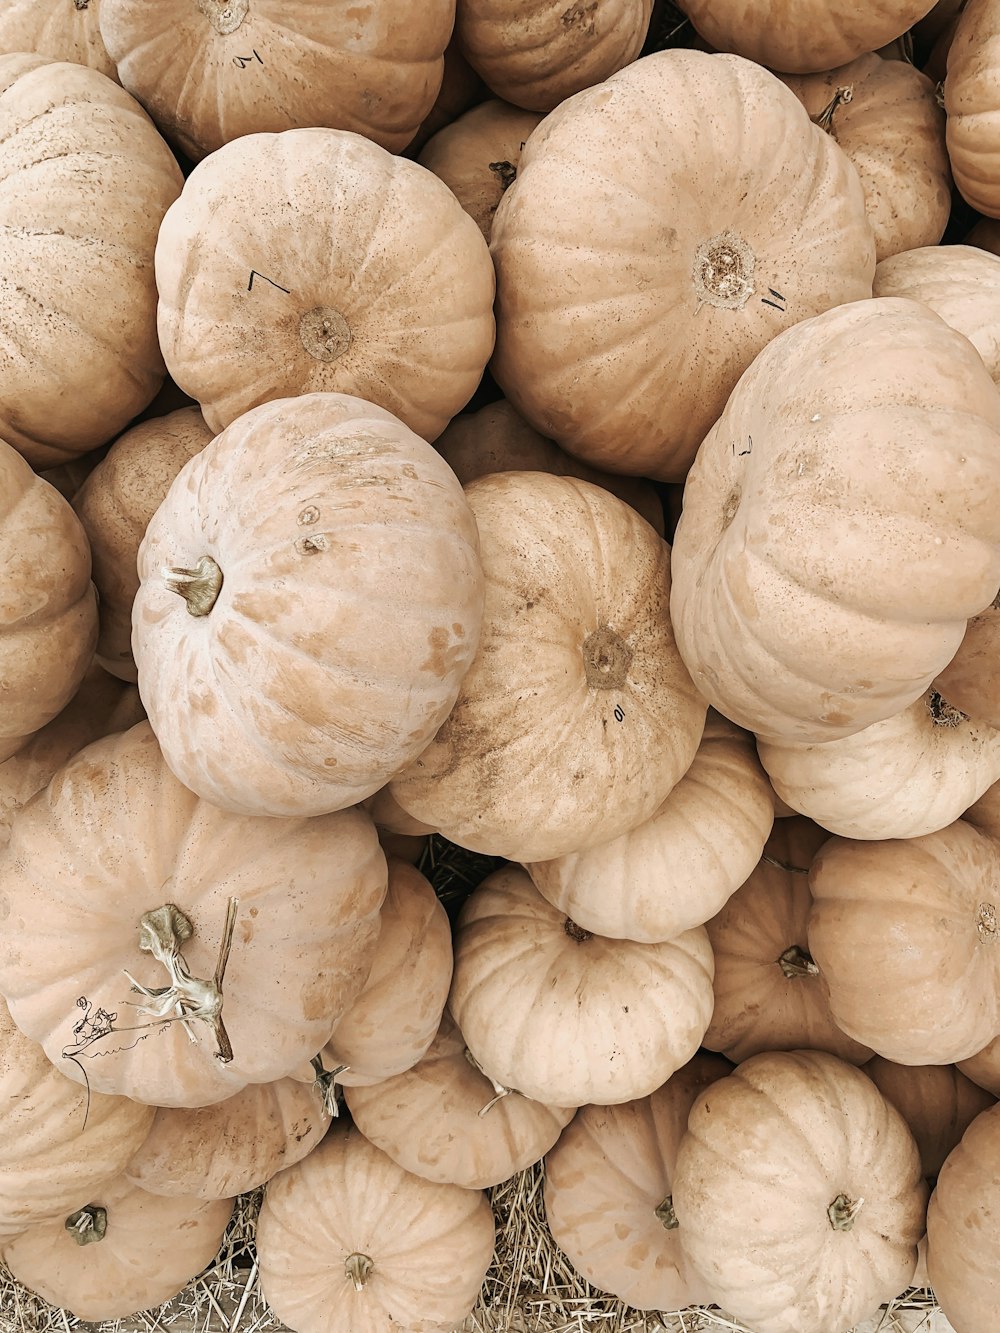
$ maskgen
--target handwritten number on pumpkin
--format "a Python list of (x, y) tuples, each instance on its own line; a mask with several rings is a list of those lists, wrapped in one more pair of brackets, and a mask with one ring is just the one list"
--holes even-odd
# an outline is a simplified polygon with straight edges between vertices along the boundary
[(262, 65), (264, 63), (255, 49), (252, 49), (252, 55), (247, 57), (233, 56), (233, 63), (237, 64), (240, 69), (245, 69), (247, 65), (255, 59)]
[(289, 289), (287, 289), (265, 275), (256, 270), (251, 270), (247, 290), (251, 291), (253, 288), (254, 277), (260, 278), (289, 295)]

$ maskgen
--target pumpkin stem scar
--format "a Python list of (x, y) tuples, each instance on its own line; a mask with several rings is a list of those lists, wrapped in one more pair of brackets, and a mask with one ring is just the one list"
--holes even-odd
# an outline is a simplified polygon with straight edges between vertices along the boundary
[(349, 1070), (350, 1066), (345, 1064), (337, 1065), (332, 1071), (327, 1071), (324, 1066), (321, 1053), (311, 1058), (310, 1063), (316, 1075), (312, 1085), (314, 1091), (321, 1101), (324, 1112), (332, 1118), (339, 1118), (341, 1089), (337, 1081), (338, 1075)]
[(633, 651), (624, 638), (607, 624), (603, 624), (586, 636), (582, 646), (582, 652), (586, 682), (591, 688), (620, 688), (626, 684), (633, 655)]
[(196, 0), (198, 8), (219, 35), (227, 35), (237, 30), (243, 22), (249, 10), (249, 0)]
[(1000, 933), (998, 928), (997, 911), (995, 904), (983, 902), (979, 905), (977, 915), (977, 929), (981, 939), (988, 943), (995, 943)]
[(831, 100), (821, 111), (811, 118), (814, 124), (835, 138), (833, 120), (835, 113), (840, 106), (851, 102), (853, 98), (853, 86), (843, 86), (836, 89)]
[(838, 1231), (847, 1231), (851, 1230), (864, 1203), (864, 1198), (853, 1200), (841, 1192), (832, 1202), (826, 1211), (832, 1228)]
[(212, 1029), (217, 1045), (216, 1058), (224, 1064), (233, 1060), (233, 1049), (222, 1018), (223, 996), (222, 986), (231, 948), (239, 900), (232, 897), (228, 900), (226, 918), (214, 977), (210, 980), (193, 977), (181, 953), (182, 945), (193, 935), (193, 927), (185, 912), (170, 902), (157, 909), (144, 913), (140, 919), (140, 949), (153, 955), (167, 970), (172, 984), (162, 988), (149, 988), (136, 981), (126, 969), (125, 973), (134, 990), (154, 1002), (136, 1007), (140, 1012), (158, 1019), (173, 1017), (180, 1021), (192, 1042), (197, 1040), (189, 1023), (199, 1019)]
[(786, 978), (793, 979), (798, 977), (813, 976), (819, 975), (819, 968), (806, 950), (797, 944), (789, 947), (776, 960)]
[(512, 1094), (515, 1090), (500, 1083), (486, 1072), (467, 1046), (464, 1050), (464, 1055), (468, 1063), (491, 1084), (496, 1095), (485, 1104), (478, 1112), (478, 1117), (483, 1117), (494, 1106), (505, 1097)]
[(348, 1276), (352, 1281), (356, 1290), (361, 1291), (374, 1267), (372, 1259), (367, 1255), (356, 1252), (348, 1256), (345, 1262), (345, 1268)]
[(738, 309), (744, 306), (754, 291), (753, 277), (757, 258), (746, 241), (735, 232), (727, 230), (702, 242), (695, 252), (691, 277), (699, 304), (707, 303), (718, 308)]
[(927, 708), (934, 724), (938, 726), (953, 728), (957, 727), (964, 721), (968, 721), (968, 716), (946, 701), (937, 690), (931, 689), (927, 696)]
[(326, 363), (334, 361), (348, 350), (352, 341), (352, 334), (346, 319), (340, 311), (332, 307), (318, 306), (304, 313), (299, 322), (299, 336), (303, 347), (311, 357)]
[(65, 1219), (64, 1226), (79, 1246), (98, 1242), (104, 1238), (107, 1228), (107, 1210), (99, 1205), (88, 1204), (74, 1212)]
[(223, 583), (223, 575), (220, 567), (212, 557), (206, 554), (202, 556), (194, 568), (167, 567), (161, 568), (161, 576), (169, 589), (184, 598), (188, 613), (195, 617), (207, 615), (215, 605)]
[(666, 1230), (673, 1230), (678, 1228), (679, 1224), (673, 1205), (672, 1195), (668, 1195), (654, 1210), (656, 1216)]

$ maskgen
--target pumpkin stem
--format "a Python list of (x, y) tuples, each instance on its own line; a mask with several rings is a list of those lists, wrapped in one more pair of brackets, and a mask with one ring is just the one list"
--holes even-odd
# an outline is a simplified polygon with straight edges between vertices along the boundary
[(89, 1204), (65, 1218), (64, 1226), (79, 1246), (98, 1242), (104, 1238), (107, 1228), (107, 1213), (105, 1208), (99, 1205)]
[(656, 1216), (666, 1230), (678, 1229), (679, 1223), (674, 1210), (672, 1195), (668, 1195), (654, 1210)]
[(507, 190), (516, 178), (517, 170), (516, 166), (510, 162), (504, 161), (492, 162), (488, 164), (490, 170), (498, 177), (502, 193)]
[(843, 86), (836, 89), (831, 100), (821, 111), (811, 118), (814, 123), (826, 132), (836, 137), (834, 132), (833, 123), (834, 114), (840, 106), (851, 102), (853, 98), (853, 86)]
[(578, 942), (584, 942), (592, 938), (592, 933), (581, 927), (570, 918), (566, 917), (564, 924), (564, 932), (571, 938)]
[(828, 1217), (832, 1228), (838, 1231), (850, 1231), (864, 1202), (863, 1197), (853, 1201), (846, 1194), (841, 1193), (832, 1201), (827, 1210)]
[(164, 567), (160, 573), (169, 589), (183, 597), (188, 612), (193, 616), (205, 616), (211, 611), (220, 593), (223, 582), (223, 575), (220, 567), (212, 557), (206, 554), (202, 556), (194, 568)]
[(626, 684), (633, 651), (622, 637), (607, 624), (602, 624), (588, 635), (582, 644), (582, 651), (586, 683), (592, 688), (619, 688)]
[(149, 988), (138, 982), (125, 970), (134, 990), (152, 1000), (151, 1004), (137, 1006), (139, 1012), (167, 1022), (179, 1020), (193, 1043), (197, 1039), (189, 1024), (193, 1020), (201, 1020), (212, 1029), (217, 1044), (216, 1057), (222, 1063), (232, 1062), (234, 1052), (222, 1018), (223, 999), (222, 984), (230, 953), (239, 901), (230, 897), (214, 977), (210, 980), (193, 977), (181, 953), (181, 947), (193, 934), (192, 922), (179, 907), (170, 903), (143, 914), (140, 920), (140, 949), (153, 955), (167, 970), (171, 984), (161, 988)]
[(496, 1095), (479, 1110), (478, 1116), (482, 1117), (503, 1098), (512, 1094), (514, 1089), (501, 1084), (486, 1072), (470, 1050), (466, 1046), (464, 1053), (467, 1062), (491, 1084)]
[(968, 716), (946, 701), (936, 689), (930, 689), (927, 695), (927, 708), (934, 724), (941, 727), (956, 728), (964, 721), (968, 721)]
[(998, 929), (997, 910), (994, 904), (988, 903), (981, 903), (978, 908), (977, 919), (977, 928), (982, 941), (989, 943), (994, 943), (1000, 933)]
[(777, 962), (786, 978), (790, 979), (801, 977), (819, 975), (819, 969), (809, 953), (797, 944), (789, 947), (778, 957)]
[(761, 857), (761, 861), (787, 872), (808, 875), (809, 871), (808, 867), (801, 867), (764, 853)]
[(348, 1276), (352, 1281), (356, 1291), (362, 1291), (374, 1267), (372, 1259), (365, 1254), (354, 1252), (345, 1259), (345, 1268)]
[(312, 1087), (321, 1100), (324, 1112), (332, 1118), (339, 1118), (341, 1088), (337, 1081), (338, 1076), (349, 1069), (349, 1065), (343, 1064), (337, 1065), (332, 1071), (327, 1071), (322, 1063), (322, 1054), (318, 1054), (309, 1061), (316, 1074)]
[(332, 362), (345, 353), (351, 345), (352, 337), (350, 328), (343, 314), (334, 307), (318, 306), (304, 313), (299, 321), (299, 337), (303, 347), (311, 357), (325, 363)]
[(740, 235), (731, 231), (724, 231), (701, 243), (695, 253), (692, 278), (699, 305), (705, 303), (718, 308), (738, 309), (744, 306), (754, 291), (753, 279), (756, 263), (755, 253)]

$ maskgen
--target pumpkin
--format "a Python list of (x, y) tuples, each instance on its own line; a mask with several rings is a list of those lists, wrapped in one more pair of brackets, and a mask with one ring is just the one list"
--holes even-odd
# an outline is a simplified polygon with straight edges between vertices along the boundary
[(162, 224), (155, 253), (159, 336), (166, 364), (176, 383), (199, 402), (209, 427), (217, 433), (250, 408), (269, 400), (319, 391), (349, 392), (391, 411), (425, 439), (432, 440), (473, 394), (494, 345), (494, 272), (482, 234), (445, 184), (428, 170), (348, 131), (317, 128), (247, 135), (224, 146), (195, 168)]
[(996, 1263), (997, 1248), (1000, 1243), (1000, 1157), (997, 1146), (1000, 1133), (1000, 1107), (992, 1107), (975, 1118), (941, 1168), (927, 1211), (927, 1270), (937, 1300), (954, 1333), (979, 1333), (994, 1326), (1000, 1299), (1000, 1278)]
[(1000, 254), (1000, 221), (993, 218), (988, 217), (979, 219), (971, 229), (965, 239), (965, 244), (981, 249), (994, 254)]
[(450, 1013), (445, 1010), (437, 1033), (423, 1057), (409, 1070), (371, 1086), (346, 1085), (345, 1098), (353, 1122), (363, 1135), (409, 1172), (427, 1179), (474, 1189), (497, 1185), (542, 1159), (575, 1113), (575, 1108), (550, 1106), (501, 1085), (484, 1073), (470, 1052)]
[(721, 712), (766, 741), (815, 743), (847, 736), (900, 711), (920, 697), (958, 649), (969, 618), (991, 603), (1000, 581), (1000, 398), (978, 352), (928, 308), (914, 301), (884, 297), (840, 306), (781, 334), (756, 358), (703, 444), (687, 482), (673, 548), (671, 614), (680, 650), (700, 692)]
[(649, 819), (615, 839), (588, 850), (525, 866), (541, 896), (585, 929), (611, 938), (625, 938), (648, 943), (667, 940), (712, 918), (753, 870), (771, 831), (774, 817), (771, 789), (756, 754), (752, 738), (710, 710), (701, 743), (688, 770)]
[(979, 723), (991, 727), (1000, 727), (1000, 668), (997, 664), (1000, 647), (1000, 601), (996, 599), (986, 609), (969, 620), (966, 633), (955, 655), (935, 679), (935, 689), (946, 697), (953, 708), (975, 717)]
[(826, 1051), (858, 1065), (870, 1057), (871, 1050), (842, 1031), (832, 1016), (824, 977), (807, 947), (809, 917), (812, 904), (808, 875), (815, 853), (827, 840), (826, 831), (799, 816), (781, 820), (774, 828), (758, 865), (716, 916), (706, 923), (715, 962), (713, 1014), (702, 1044), (708, 1049), (722, 1052), (735, 1063), (764, 1051), (804, 1048)]
[(5, 504), (0, 519), (0, 675), (3, 691), (3, 709), (0, 715), (0, 764), (17, 752), (70, 702), (92, 661), (97, 635), (97, 604), (86, 535), (68, 503), (54, 488), (39, 478), (16, 451), (0, 439), (0, 492)]
[[(883, 59), (870, 51), (837, 68), (821, 73), (783, 76), (783, 81), (800, 99), (813, 120), (833, 136), (858, 171), (865, 192), (867, 213), (874, 231), (877, 261), (917, 247), (937, 245), (944, 233), (951, 209), (951, 174), (945, 142), (945, 114), (936, 99), (933, 81), (909, 63), (898, 59)], [(875, 294), (910, 295), (906, 291)]]
[(199, 1106), (221, 1100), (247, 1084), (283, 1078), (318, 1051), (363, 985), (374, 956), (387, 868), (372, 822), (358, 809), (312, 819), (236, 817), (200, 800), (171, 775), (147, 722), (125, 732), (92, 743), (60, 769), (48, 787), (20, 810), (13, 823), (0, 890), (0, 988), (20, 1029), (41, 1045), (60, 1072), (90, 1087), (158, 1105)]
[(917, 1146), (903, 1118), (863, 1073), (830, 1053), (803, 1050), (757, 1054), (704, 1091), (694, 1103), (675, 1161), (672, 1198), (685, 1257), (716, 1303), (759, 1333), (840, 1333), (872, 1315), (907, 1286), (914, 1272), (927, 1199)]
[(1000, 141), (996, 128), (997, 114), (1000, 108), (996, 85), (1000, 68), (1000, 12), (996, 0), (970, 0), (959, 16), (947, 57), (947, 71), (944, 83), (944, 105), (946, 113), (946, 142), (955, 183), (965, 200), (981, 213), (994, 218), (1000, 216)]
[(695, 927), (666, 942), (650, 944), (608, 939), (585, 931), (539, 896), (525, 870), (511, 866), (490, 873), (467, 900), (458, 916), (454, 947), (454, 972), (448, 1006), (472, 1054), (490, 1078), (546, 1105), (615, 1104), (647, 1095), (694, 1055), (708, 1026), (712, 1008), (712, 953), (704, 927)]
[(300, 1333), (378, 1333), (398, 1326), (414, 1333), (455, 1327), (471, 1312), (494, 1252), (494, 1222), (490, 1206), (482, 1191), (427, 1181), (404, 1170), (347, 1124), (335, 1124), (315, 1151), (295, 1166), (278, 1173), (267, 1186), (259, 1218), (256, 1237), (261, 1288), (276, 1317)]
[(197, 407), (188, 407), (131, 428), (116, 440), (102, 462), (89, 474), (72, 503), (88, 537), (93, 559), (94, 579), (99, 595), (100, 629), (97, 646), (97, 659), (109, 672), (134, 683), (137, 675), (131, 651), (131, 610), (139, 584), (136, 562), (140, 542), (152, 517), (181, 467), (213, 438)]
[(567, 7), (563, 0), (505, 0), (459, 0), (456, 11), (456, 35), (466, 59), (498, 97), (537, 112), (548, 112), (576, 92), (602, 82), (638, 56), (649, 25), (654, 0), (579, 0)]
[(489, 91), (479, 76), (468, 64), (453, 33), (444, 53), (444, 64), (441, 86), (435, 101), (407, 146), (405, 152), (408, 157), (415, 157), (430, 138), (473, 106), (489, 97)]
[(835, 834), (858, 839), (906, 838), (926, 834), (952, 823), (1000, 777), (1000, 730), (968, 717), (933, 687), (909, 707), (850, 736), (817, 744), (759, 742), (760, 759), (782, 799)]
[[(133, 646), (141, 695), (168, 762), (182, 782), (217, 805), (242, 813), (313, 815), (351, 806), (379, 789), (423, 749), (450, 712), (478, 645), (484, 587), (475, 519), (457, 480), (435, 450), (385, 410), (344, 394), (311, 394), (265, 404), (244, 415), (183, 467), (147, 529), (138, 556), (140, 586), (133, 605)], [(422, 572), (419, 590), (409, 579), (415, 570)]]
[(996, 1097), (1000, 1099), (1000, 1033), (980, 1051), (958, 1063), (957, 1067), (964, 1076)]
[(446, 183), (489, 241), (494, 213), (504, 192), (516, 177), (517, 167), (524, 141), (542, 118), (539, 113), (524, 110), (498, 99), (490, 99), (472, 108), (438, 131), (424, 146), (416, 160)]
[(809, 872), (813, 901), (806, 944), (826, 981), (831, 1011), (839, 1027), (886, 1058), (905, 1065), (952, 1064), (978, 1053), (1000, 1030), (1000, 941), (995, 890), (1000, 867), (1000, 843), (961, 819), (946, 828), (921, 837), (868, 842), (831, 838), (818, 853)]
[(74, 62), (91, 67), (117, 81), (116, 67), (104, 46), (99, 27), (101, 0), (6, 0), (0, 15), (0, 52), (30, 52), (46, 56), (51, 60)]
[(497, 344), (490, 370), (507, 397), (536, 430), (597, 467), (669, 481), (681, 479), (744, 369), (778, 332), (833, 305), (870, 297), (875, 245), (859, 177), (840, 147), (810, 121), (802, 105), (771, 73), (736, 57), (673, 49), (644, 57), (598, 85), (566, 101), (533, 132), (522, 153), (517, 176), (495, 212), (491, 243), (497, 274)]
[(537, 472), (510, 472), (477, 478), (464, 489), (479, 530), (486, 590), (481, 642), (450, 714), (421, 754), (391, 782), (391, 792), (404, 809), (466, 849), (523, 861), (547, 860), (610, 840), (650, 817), (691, 764), (703, 729), (706, 709), (677, 653), (667, 610), (670, 583), (669, 546), (627, 504), (591, 483)]
[(124, 1176), (116, 1176), (94, 1191), (89, 1203), (54, 1221), (40, 1222), (0, 1247), (0, 1258), (15, 1278), (51, 1304), (84, 1320), (94, 1321), (126, 1317), (158, 1305), (176, 1296), (215, 1256), (233, 1211), (233, 1200), (207, 1200), (153, 1195), (129, 1182)]
[(671, 1183), (679, 1144), (686, 1131), (690, 1107), (703, 1089), (730, 1073), (732, 1066), (720, 1057), (699, 1053), (647, 1097), (613, 1106), (583, 1106), (545, 1157), (544, 1194), (545, 1215), (553, 1238), (585, 1280), (639, 1310), (673, 1310), (707, 1300), (707, 1290), (687, 1268), (671, 1197)]
[(267, 1083), (253, 1084), (213, 1105), (195, 1108), (158, 1107), (148, 1134), (123, 1168), (127, 1179), (152, 1194), (217, 1199), (229, 1199), (265, 1184), (277, 1171), (298, 1162), (318, 1145), (331, 1120), (312, 1084), (290, 1077)]
[(1000, 258), (970, 244), (922, 246), (884, 260), (877, 265), (874, 283), (874, 295), (905, 297), (917, 300), (929, 306), (974, 344), (995, 382), (1000, 384), (1000, 317), (997, 313), (997, 303), (1000, 298)]
[(457, 415), (433, 443), (465, 486), (478, 477), (497, 472), (516, 471), (541, 471), (563, 476), (573, 476), (601, 486), (627, 502), (650, 523), (660, 535), (664, 535), (664, 510), (659, 496), (652, 484), (640, 478), (618, 475), (590, 467), (535, 431), (506, 400), (501, 399), (478, 410)]
[(380, 833), (386, 832), (397, 835), (424, 839), (434, 832), (433, 828), (415, 819), (400, 807), (388, 785), (381, 788), (372, 795), (363, 799), (360, 803), (369, 813)]
[(8, 1238), (44, 1219), (50, 1219), (85, 1205), (92, 1192), (119, 1173), (150, 1130), (154, 1109), (129, 1100), (95, 1093), (91, 1096), (61, 1073), (37, 1044), (25, 1037), (12, 1020), (5, 1004), (0, 1000), (0, 1237)]
[(161, 218), (180, 191), (183, 178), (174, 157), (138, 103), (107, 76), (81, 65), (23, 53), (0, 56), (0, 270), (4, 275), (0, 317), (5, 346), (4, 380), (0, 396), (0, 437), (24, 454), (34, 467), (49, 467), (107, 443), (153, 398), (165, 375), (157, 338), (153, 252)]
[(793, 74), (828, 70), (887, 44), (904, 33), (932, 7), (933, 0), (872, 0), (860, 7), (852, 0), (684, 0), (683, 8), (697, 32), (718, 49), (733, 52), (767, 66)]
[(330, 126), (356, 132), (394, 152), (404, 148), (433, 104), (441, 85), (444, 51), (454, 23), (455, 0), (431, 0), (422, 7), (420, 24), (409, 22), (403, 5), (345, 6), (266, 0), (160, 0), (152, 7), (140, 0), (101, 0), (101, 34), (123, 82), (174, 142), (195, 161), (241, 135), (299, 127)]

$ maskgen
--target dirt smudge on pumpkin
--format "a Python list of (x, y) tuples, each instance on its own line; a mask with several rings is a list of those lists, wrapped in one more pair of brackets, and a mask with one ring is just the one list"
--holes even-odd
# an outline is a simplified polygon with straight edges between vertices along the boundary
[(431, 629), (427, 639), (431, 654), (419, 665), (419, 671), (429, 671), (439, 678), (447, 678), (454, 673), (457, 658), (464, 654), (461, 642), (454, 643), (448, 629), (440, 626)]

